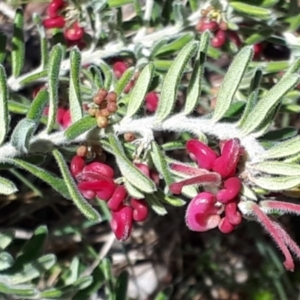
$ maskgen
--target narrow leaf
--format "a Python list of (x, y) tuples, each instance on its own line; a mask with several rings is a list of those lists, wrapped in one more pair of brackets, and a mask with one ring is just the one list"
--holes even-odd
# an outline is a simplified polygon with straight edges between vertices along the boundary
[(117, 95), (120, 95), (123, 91), (126, 86), (130, 81), (131, 80), (134, 73), (134, 67), (131, 67), (127, 69), (126, 70), (122, 76), (118, 81), (114, 90)]
[(98, 221), (100, 220), (100, 216), (97, 211), (93, 208), (81, 194), (78, 190), (76, 184), (62, 155), (58, 150), (53, 150), (53, 154), (57, 162), (62, 175), (66, 185), (69, 193), (74, 203), (81, 212), (90, 220), (94, 221)]
[(27, 113), (26, 118), (33, 121), (38, 125), (43, 114), (44, 108), (46, 107), (48, 100), (48, 92), (45, 90), (43, 89), (38, 92), (38, 93), (31, 104)]
[(18, 9), (17, 8), (16, 13), (14, 20), (13, 32), (12, 45), (12, 50), (11, 54), (12, 60), (12, 73), (14, 77), (18, 77), (20, 74), (22, 70), (24, 64), (25, 58), (25, 51), (24, 34), (23, 30), (24, 26), (24, 20), (23, 13), (22, 9)]
[(102, 62), (101, 61), (100, 67), (102, 71), (104, 74), (104, 84), (103, 88), (107, 90), (110, 90), (111, 85), (113, 76), (111, 69), (106, 63)]
[(29, 149), (29, 145), (30, 141), (36, 128), (36, 124), (35, 121), (25, 118), (20, 121), (19, 122), (15, 128), (11, 136), (11, 144), (17, 149), (22, 152), (27, 153)]
[(14, 261), (13, 258), (9, 253), (5, 252), (0, 252), (0, 271), (2, 271), (11, 267), (12, 266)]
[(96, 127), (97, 125), (97, 123), (96, 118), (89, 116), (85, 116), (87, 117), (84, 117), (73, 124), (66, 130), (64, 134), (67, 139), (69, 140), (73, 140), (75, 139), (82, 134)]
[(117, 161), (118, 166), (123, 176), (134, 186), (140, 190), (146, 193), (151, 193), (157, 190), (154, 182), (147, 177), (137, 168), (132, 164), (126, 156), (123, 149), (121, 144), (113, 134), (109, 134), (109, 139), (110, 145), (115, 156)]
[(115, 293), (115, 299), (122, 300), (126, 300), (127, 298), (127, 289), (128, 285), (129, 275), (127, 271), (123, 271), (118, 277), (117, 279)]
[(185, 68), (188, 61), (195, 52), (197, 48), (197, 43), (193, 41), (187, 45), (180, 51), (175, 60), (172, 64), (164, 79), (159, 103), (156, 112), (155, 117), (157, 122), (161, 121), (168, 117), (171, 112), (176, 101), (176, 97), (178, 88), (178, 85)]
[(246, 46), (240, 50), (240, 51), (236, 56), (230, 66), (225, 76), (222, 84), (218, 92), (216, 106), (213, 115), (213, 119), (215, 122), (221, 119), (229, 108), (234, 98), (234, 96), (244, 75), (249, 63), (252, 58), (253, 54), (253, 50), (251, 46)]
[(37, 296), (38, 294), (37, 290), (34, 289), (32, 285), (17, 285), (9, 283), (6, 279), (6, 281), (2, 281), (0, 277), (0, 294), (9, 295), (13, 295), (14, 297), (18, 296), (24, 298), (22, 299), (29, 297)]
[(140, 108), (143, 103), (150, 84), (153, 76), (154, 68), (154, 64), (150, 63), (143, 69), (130, 95), (129, 101), (125, 118), (131, 118)]
[(202, 84), (202, 80), (204, 72), (204, 65), (206, 58), (206, 54), (208, 47), (210, 38), (210, 34), (208, 32), (204, 32), (201, 36), (200, 43), (197, 56), (192, 75), (188, 88), (186, 101), (183, 113), (186, 115), (192, 113), (198, 103), (201, 92)]
[(39, 226), (34, 232), (32, 237), (30, 238), (22, 249), (19, 255), (16, 259), (14, 266), (15, 269), (21, 268), (26, 264), (31, 262), (33, 260), (37, 259), (42, 253), (44, 249), (43, 248), (48, 235), (48, 231), (46, 226)]
[(103, 79), (103, 74), (102, 76), (101, 71), (98, 67), (94, 66), (91, 66), (89, 69), (93, 76), (93, 84), (94, 84), (96, 88), (101, 89), (99, 88), (103, 88), (104, 84)]
[(125, 178), (124, 183), (124, 185), (129, 195), (136, 199), (144, 199), (145, 196), (144, 195), (139, 189), (134, 186), (127, 180)]
[(151, 157), (154, 164), (159, 173), (163, 176), (164, 180), (165, 180), (166, 186), (168, 186), (173, 183), (174, 180), (170, 171), (169, 166), (165, 158), (166, 157), (159, 145), (154, 141), (151, 144), (152, 151), (151, 152)]
[(65, 198), (70, 199), (70, 196), (67, 190), (67, 188), (63, 180), (57, 177), (57, 175), (53, 175), (47, 171), (37, 166), (27, 162), (20, 159), (15, 158), (13, 159), (7, 159), (5, 162), (12, 164), (27, 171), (35, 176), (45, 182), (55, 190), (65, 197)]
[(56, 117), (58, 106), (58, 95), (59, 77), (60, 65), (63, 58), (63, 50), (62, 46), (59, 44), (53, 47), (51, 53), (50, 52), (50, 57), (48, 69), (48, 82), (49, 88), (48, 86), (49, 98), (49, 106), (48, 121), (46, 129), (48, 133), (52, 130), (56, 122)]
[(0, 64), (0, 129), (1, 127), (0, 134), (0, 146), (4, 141), (7, 133), (9, 129), (9, 123), (8, 102), (8, 91), (6, 75), (4, 67)]
[(230, 7), (231, 5), (234, 9), (235, 10), (246, 15), (261, 19), (266, 20), (264, 19), (269, 19), (272, 15), (271, 11), (267, 9), (263, 8), (259, 6), (254, 5), (250, 5), (243, 2), (230, 2)]
[(10, 230), (2, 230), (0, 233), (0, 250), (4, 250), (5, 249), (10, 245), (13, 240), (15, 236), (15, 235), (14, 231)]
[(268, 150), (264, 152), (261, 156), (269, 159), (287, 157), (293, 155), (294, 155), (300, 152), (300, 137), (298, 136), (294, 138), (278, 144), (274, 146)]
[(167, 212), (163, 205), (162, 204), (154, 194), (148, 194), (144, 196), (146, 197), (147, 202), (150, 206), (157, 214), (162, 216), (167, 214)]
[(1, 32), (0, 33), (0, 63), (1, 65), (4, 61), (7, 53), (6, 48), (7, 38), (5, 34)]
[(279, 81), (258, 103), (253, 109), (248, 116), (241, 128), (244, 135), (248, 134), (256, 130), (261, 124), (268, 115), (273, 111), (272, 109), (278, 105), (282, 99), (283, 96), (296, 85), (299, 81), (299, 75), (295, 74), (292, 74), (287, 77)]
[(80, 76), (81, 60), (81, 56), (80, 52), (78, 48), (74, 48), (71, 50), (70, 57), (70, 66), (71, 64), (70, 73), (69, 98), (69, 102), (71, 118), (72, 122), (73, 123), (81, 119), (83, 115), (82, 106), (81, 96), (80, 83)]
[(292, 163), (281, 162), (277, 161), (266, 161), (258, 163), (249, 165), (248, 166), (249, 168), (258, 171), (269, 174), (279, 175), (296, 176), (300, 176), (300, 165)]
[(262, 177), (264, 176), (258, 177), (252, 177), (252, 175), (249, 179), (255, 184), (260, 187), (269, 191), (281, 191), (290, 189), (296, 187), (300, 185), (300, 176), (295, 176), (275, 177)]
[(5, 195), (10, 195), (18, 191), (18, 190), (14, 183), (7, 179), (2, 177), (0, 177), (0, 194)]

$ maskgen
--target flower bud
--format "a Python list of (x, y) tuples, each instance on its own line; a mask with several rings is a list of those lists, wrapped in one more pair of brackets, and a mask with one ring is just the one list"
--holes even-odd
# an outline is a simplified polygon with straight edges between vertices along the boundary
[(135, 163), (135, 165), (143, 174), (149, 178), (150, 178), (150, 171), (149, 167), (145, 164), (139, 163)]
[(112, 218), (110, 224), (113, 231), (116, 237), (119, 241), (123, 241), (127, 239), (129, 237), (132, 230), (133, 222), (133, 210), (131, 207), (127, 206), (123, 206), (123, 207), (118, 210), (119, 211), (112, 212)]
[(226, 35), (224, 31), (222, 30), (218, 30), (215, 34), (215, 35), (211, 41), (211, 46), (216, 48), (220, 48), (221, 47), (225, 44), (226, 40)]
[(202, 168), (209, 170), (212, 168), (214, 163), (217, 158), (217, 154), (209, 147), (205, 144), (197, 140), (191, 139), (193, 140), (189, 140), (186, 144), (186, 148), (189, 153), (193, 155), (194, 155), (199, 167)]
[(110, 178), (114, 178), (114, 171), (111, 167), (106, 164), (99, 162), (93, 162), (84, 167), (83, 172), (83, 173), (90, 172), (101, 174), (101, 175), (106, 176)]
[(79, 174), (83, 169), (85, 165), (85, 161), (79, 156), (77, 155), (73, 157), (70, 164), (70, 170), (72, 175), (75, 176)]
[(225, 217), (223, 218), (222, 218), (220, 222), (218, 227), (221, 232), (226, 234), (230, 233), (234, 230), (235, 226), (230, 223), (226, 217)]
[(65, 29), (64, 35), (67, 40), (72, 41), (78, 41), (82, 39), (84, 34), (84, 29), (82, 27), (81, 28), (77, 22), (75, 23), (74, 23), (72, 27), (66, 30)]
[(45, 19), (43, 22), (43, 26), (47, 29), (58, 28), (63, 28), (65, 25), (65, 19), (61, 16), (57, 16), (59, 17)]
[(224, 182), (224, 187), (226, 188), (221, 190), (217, 193), (216, 197), (218, 201), (224, 204), (229, 203), (227, 202), (233, 201), (235, 197), (237, 197), (241, 189), (241, 182), (239, 178), (235, 177), (231, 177)]
[(83, 190), (79, 188), (78, 188), (81, 193), (83, 196), (85, 198), (89, 200), (91, 200), (95, 198), (96, 196), (96, 192), (91, 190)]
[(138, 199), (131, 198), (130, 202), (130, 206), (134, 209), (133, 214), (133, 219), (138, 222), (142, 222), (143, 221), (147, 218), (149, 210), (148, 211), (148, 207), (146, 201), (142, 199), (138, 200)]
[(123, 74), (127, 69), (128, 68), (126, 63), (122, 61), (119, 61), (113, 64), (113, 70), (114, 74), (117, 79), (120, 79)]
[(95, 181), (93, 182), (81, 182), (78, 184), (78, 188), (82, 191), (83, 190), (88, 190), (95, 191), (98, 197), (103, 200), (107, 200), (110, 199), (113, 194), (115, 189), (115, 185), (113, 182), (105, 181)]
[(232, 202), (225, 205), (225, 215), (229, 223), (233, 225), (238, 225), (241, 223), (242, 219), (241, 213), (237, 210), (237, 204), (236, 202)]
[(113, 211), (117, 211), (123, 204), (123, 201), (126, 199), (127, 195), (127, 191), (123, 185), (118, 185), (115, 190), (112, 196), (109, 200), (107, 204), (108, 208)]
[(215, 160), (213, 166), (213, 170), (218, 173), (224, 178), (234, 176), (236, 172), (236, 168), (239, 160), (240, 155), (240, 142), (239, 140), (235, 138), (235, 139), (228, 140), (224, 145), (222, 149), (222, 153), (220, 157)]
[(145, 103), (146, 109), (150, 112), (155, 112), (158, 106), (159, 99), (157, 93), (153, 91), (153, 92), (148, 93), (145, 98)]

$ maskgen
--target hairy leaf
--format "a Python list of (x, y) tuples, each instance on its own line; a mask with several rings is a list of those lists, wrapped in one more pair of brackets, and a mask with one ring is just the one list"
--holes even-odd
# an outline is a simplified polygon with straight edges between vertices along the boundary
[(14, 183), (7, 179), (2, 177), (0, 177), (0, 194), (5, 195), (10, 195), (18, 191), (18, 190)]
[(82, 134), (96, 127), (97, 125), (97, 123), (96, 118), (90, 116), (86, 116), (84, 117), (73, 124), (66, 130), (64, 134), (67, 139), (69, 140), (73, 140), (75, 139)]
[(300, 176), (300, 165), (292, 163), (281, 162), (277, 161), (265, 161), (258, 163), (249, 165), (248, 167), (253, 170), (258, 171), (269, 174), (279, 175), (296, 176)]
[(195, 52), (197, 48), (197, 43), (193, 41), (187, 45), (180, 51), (165, 77), (163, 83), (160, 99), (156, 112), (155, 117), (158, 123), (162, 121), (167, 117), (168, 117), (171, 112), (176, 101), (176, 97), (178, 88), (177, 88), (180, 80), (185, 68), (188, 61)]
[(4, 67), (0, 64), (0, 129), (1, 127), (0, 134), (0, 146), (4, 141), (7, 133), (9, 129), (9, 123), (8, 102), (8, 92), (6, 75)]
[(13, 30), (12, 47), (11, 57), (12, 59), (12, 73), (14, 77), (18, 77), (20, 74), (22, 70), (24, 64), (25, 58), (25, 50), (24, 35), (23, 31), (24, 25), (24, 20), (23, 13), (22, 9), (17, 9), (15, 14)]
[(237, 2), (233, 1), (235, 2), (230, 2), (230, 6), (232, 6), (235, 10), (248, 16), (249, 16), (264, 20), (268, 19), (272, 16), (272, 12), (270, 10), (254, 5), (250, 5), (243, 2)]
[(165, 208), (159, 200), (155, 194), (146, 194), (145, 197), (147, 202), (150, 206), (157, 214), (162, 216), (167, 214), (167, 210)]
[(192, 77), (189, 84), (187, 94), (187, 96), (183, 113), (186, 115), (190, 114), (195, 108), (199, 100), (200, 94), (201, 94), (202, 80), (203, 75), (204, 71), (204, 65), (206, 58), (206, 54), (208, 47), (209, 43), (210, 35), (208, 32), (204, 32), (201, 36), (200, 43), (196, 60), (194, 64), (194, 68), (192, 73)]
[(260, 187), (269, 191), (281, 191), (290, 189), (296, 187), (300, 185), (300, 176), (294, 176), (274, 177), (262, 177), (264, 176), (259, 177), (255, 177), (251, 176), (249, 179), (255, 184)]
[(70, 57), (70, 66), (71, 64), (70, 73), (69, 98), (69, 102), (70, 112), (72, 123), (73, 123), (81, 119), (83, 115), (82, 106), (81, 96), (80, 83), (80, 77), (81, 59), (81, 55), (79, 49), (76, 47), (71, 50)]
[(122, 76), (118, 81), (114, 90), (117, 95), (120, 95), (123, 91), (126, 86), (130, 81), (134, 73), (134, 67), (133, 67), (126, 69), (126, 70)]
[(253, 50), (251, 46), (246, 46), (240, 50), (240, 51), (236, 56), (230, 66), (225, 76), (222, 84), (218, 92), (216, 106), (213, 115), (213, 119), (215, 122), (221, 119), (229, 108), (233, 100), (235, 94), (244, 75), (250, 61), (253, 55)]
[(126, 114), (125, 118), (129, 118), (133, 116), (140, 108), (143, 103), (150, 84), (153, 76), (154, 68), (153, 64), (151, 63), (144, 68), (139, 77), (130, 95)]

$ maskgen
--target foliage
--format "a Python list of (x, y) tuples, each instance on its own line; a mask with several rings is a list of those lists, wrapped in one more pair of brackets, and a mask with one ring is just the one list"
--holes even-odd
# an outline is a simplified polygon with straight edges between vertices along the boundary
[[(65, 198), (68, 209), (75, 207), (82, 215), (73, 214), (80, 222), (70, 230), (84, 240), (84, 228), (92, 229), (108, 221), (117, 239), (123, 241), (129, 238), (134, 223), (144, 222), (151, 211), (165, 218), (172, 209), (182, 210), (181, 206), (187, 205), (185, 220), (189, 230), (201, 232), (218, 228), (223, 233), (229, 233), (241, 225), (242, 219), (258, 221), (273, 239), (285, 257), (284, 265), (287, 270), (295, 270), (291, 253), (300, 258), (300, 249), (278, 221), (278, 217), (288, 213), (299, 215), (300, 157), (300, 141), (294, 119), (300, 111), (299, 100), (300, 66), (298, 29), (300, 25), (297, 1), (262, 0), (258, 1), (162, 1), (146, 0), (144, 5), (135, 0), (67, 1), (53, 0), (48, 6), (46, 16), (33, 15), (34, 31), (38, 34), (40, 46), (40, 65), (28, 71), (24, 19), (22, 8), (15, 9), (11, 43), (0, 35), (0, 141), (1, 193), (5, 199), (29, 189), (40, 201), (47, 200), (52, 208), (45, 190)], [(129, 276), (126, 270), (114, 277), (110, 259), (105, 255), (99, 257), (92, 245), (83, 242), (87, 255), (76, 255), (66, 266), (56, 255), (45, 250), (47, 239), (54, 229), (46, 222), (36, 222), (32, 235), (21, 248), (14, 231), (1, 229), (0, 244), (0, 294), (17, 299), (93, 299), (103, 293), (106, 299), (125, 299)], [(293, 292), (271, 276), (272, 270), (290, 287), (290, 282), (276, 254), (260, 237), (254, 238), (256, 247), (265, 261), (265, 270), (260, 274), (275, 287), (262, 286), (250, 297), (257, 299), (285, 298)], [(221, 268), (205, 261), (206, 252), (198, 257), (199, 267), (205, 274)], [(222, 83), (215, 93), (211, 73), (222, 75)], [(156, 299), (171, 299), (172, 289), (157, 291)], [(223, 56), (231, 63), (226, 72), (218, 64)], [(124, 12), (130, 4), (135, 14), (128, 19)], [(189, 292), (181, 291), (184, 297), (193, 297)], [(11, 46), (11, 54), (2, 45)], [(55, 229), (62, 234), (64, 227)], [(210, 263), (214, 258), (208, 252)]]

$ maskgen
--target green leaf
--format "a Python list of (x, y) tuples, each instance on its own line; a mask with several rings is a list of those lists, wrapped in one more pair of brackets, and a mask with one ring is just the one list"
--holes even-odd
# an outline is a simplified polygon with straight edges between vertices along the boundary
[(59, 43), (52, 48), (50, 55), (48, 70), (48, 82), (49, 102), (49, 106), (48, 121), (46, 129), (48, 133), (52, 130), (56, 122), (56, 118), (58, 106), (58, 97), (59, 77), (60, 65), (62, 61), (64, 52), (62, 47)]
[(235, 10), (248, 16), (254, 17), (260, 19), (265, 20), (269, 19), (272, 15), (272, 13), (270, 10), (257, 6), (251, 5), (241, 2), (230, 2), (230, 7), (231, 5), (234, 9)]
[(272, 29), (268, 28), (260, 30), (257, 32), (255, 32), (248, 37), (248, 38), (243, 42), (248, 45), (252, 45), (258, 43), (259, 43), (266, 40), (268, 37), (272, 35), (273, 31)]
[(0, 194), (5, 195), (10, 195), (18, 191), (18, 190), (14, 183), (7, 179), (2, 177), (0, 177)]
[(30, 141), (36, 128), (36, 124), (35, 121), (25, 118), (20, 121), (19, 122), (15, 128), (11, 136), (11, 143), (15, 148), (24, 153), (27, 153), (29, 149)]
[(299, 75), (295, 74), (292, 74), (287, 77), (279, 81), (257, 104), (249, 114), (247, 118), (241, 127), (242, 131), (244, 135), (248, 134), (256, 130), (261, 124), (264, 120), (273, 110), (280, 102), (283, 96), (296, 85), (299, 81)]
[(296, 187), (300, 185), (300, 176), (294, 176), (274, 177), (266, 177), (260, 176), (262, 177), (256, 177), (250, 176), (250, 180), (255, 184), (260, 187), (269, 191), (281, 191), (290, 189)]
[(256, 195), (254, 191), (247, 186), (246, 184), (242, 184), (241, 195), (246, 198), (252, 200), (256, 201), (258, 200)]
[(275, 161), (265, 161), (259, 163), (253, 164), (249, 164), (248, 167), (253, 170), (269, 174), (279, 175), (296, 176), (300, 176), (300, 165), (292, 163), (281, 162)]
[(157, 190), (154, 182), (147, 177), (137, 168), (132, 164), (126, 156), (122, 147), (119, 141), (113, 134), (109, 134), (109, 142), (113, 152), (116, 158), (117, 164), (123, 176), (134, 186), (140, 190), (146, 193), (151, 193)]
[(127, 271), (123, 271), (118, 277), (117, 279), (115, 291), (115, 299), (120, 300), (126, 300), (127, 298), (127, 289), (128, 285), (129, 275)]
[(78, 279), (72, 284), (73, 288), (73, 291), (75, 286), (76, 290), (81, 290), (86, 288), (92, 284), (93, 280), (92, 276), (85, 276), (83, 277), (82, 277)]
[(84, 117), (73, 124), (66, 130), (64, 134), (67, 139), (69, 140), (73, 140), (75, 139), (82, 134), (96, 127), (97, 125), (96, 117), (86, 116)]
[(288, 77), (291, 74), (297, 73), (300, 69), (300, 58), (297, 58), (292, 64), (286, 71), (282, 77), (282, 79), (281, 80)]
[(62, 292), (61, 290), (55, 288), (51, 288), (53, 289), (46, 290), (40, 293), (40, 297), (43, 299), (62, 299), (61, 297), (63, 293)]
[(68, 275), (65, 279), (64, 277), (64, 284), (66, 285), (70, 285), (75, 283), (78, 278), (79, 274), (79, 259), (78, 257), (74, 257), (68, 269)]
[(24, 20), (23, 13), (22, 9), (17, 9), (15, 14), (13, 30), (12, 47), (11, 57), (12, 59), (12, 73), (15, 78), (19, 76), (22, 70), (24, 64), (25, 58), (25, 46), (23, 29), (24, 27)]
[(134, 0), (107, 0), (107, 2), (108, 6), (112, 8), (114, 7), (118, 7), (122, 6), (126, 4), (134, 3)]
[(7, 52), (6, 49), (7, 38), (5, 34), (1, 32), (0, 33), (0, 64), (2, 64), (4, 62), (6, 55)]
[(149, 204), (153, 211), (155, 211), (158, 215), (162, 216), (167, 214), (167, 210), (165, 208), (159, 200), (155, 194), (149, 194), (145, 195), (146, 200), (148, 204)]
[(124, 181), (124, 185), (129, 195), (133, 197), (133, 198), (140, 199), (144, 199), (145, 196), (144, 195), (139, 189), (132, 185), (129, 181), (125, 179)]
[(53, 266), (56, 262), (56, 258), (54, 254), (47, 254), (29, 263), (22, 266), (22, 270), (20, 272), (14, 273), (11, 277), (13, 283), (16, 284), (24, 283), (31, 280), (41, 276), (43, 273), (53, 267)]
[(152, 149), (151, 153), (151, 157), (155, 167), (156, 167), (157, 171), (162, 175), (165, 181), (167, 188), (174, 181), (167, 162), (165, 158), (165, 154), (160, 147), (154, 140), (151, 144), (151, 149)]
[(130, 95), (129, 101), (125, 118), (131, 118), (140, 108), (143, 103), (150, 84), (153, 76), (154, 68), (153, 64), (151, 63), (150, 63), (143, 69)]
[(42, 89), (41, 89), (36, 96), (33, 101), (29, 108), (27, 113), (26, 118), (35, 122), (36, 125), (38, 125), (43, 114), (44, 109), (46, 106), (48, 102), (48, 93), (46, 90)]
[(153, 51), (152, 57), (156, 56), (169, 55), (180, 50), (186, 45), (193, 39), (194, 35), (193, 33), (183, 33), (177, 38), (173, 41), (167, 44), (166, 44), (159, 48), (157, 46), (157, 51)]
[(260, 137), (260, 140), (269, 141), (278, 141), (285, 140), (296, 137), (298, 132), (297, 131), (294, 127), (286, 127), (284, 128), (277, 129), (267, 132), (264, 136)]
[(216, 122), (221, 119), (229, 108), (234, 98), (234, 96), (244, 75), (250, 61), (253, 55), (252, 47), (248, 46), (241, 49), (234, 59), (229, 68), (225, 76), (222, 84), (218, 92), (216, 106), (213, 115), (213, 120)]
[(196, 61), (195, 61), (191, 79), (188, 87), (187, 96), (183, 113), (186, 115), (192, 113), (199, 100), (199, 99), (201, 92), (202, 84), (202, 80), (204, 72), (204, 65), (206, 58), (206, 54), (208, 47), (210, 38), (210, 34), (208, 32), (204, 32), (201, 36), (199, 49), (198, 50)]
[(46, 241), (48, 234), (48, 230), (46, 226), (39, 226), (34, 232), (31, 238), (30, 238), (22, 249), (19, 255), (16, 259), (14, 266), (16, 269), (20, 268), (24, 265), (31, 262), (33, 260), (37, 259), (42, 253), (44, 249), (44, 245)]
[(126, 70), (122, 76), (118, 81), (114, 90), (117, 95), (120, 95), (126, 86), (130, 81), (134, 73), (134, 67), (131, 67), (127, 69)]
[(104, 74), (104, 84), (103, 88), (107, 90), (110, 90), (111, 85), (113, 76), (111, 68), (106, 64), (107, 63), (102, 62), (100, 63), (100, 67), (102, 71)]
[(44, 26), (42, 26), (41, 22), (41, 18), (39, 15), (35, 14), (34, 13), (33, 20), (35, 23), (39, 34), (40, 40), (40, 47), (41, 59), (41, 63), (42, 69), (46, 69), (48, 62), (49, 58), (48, 43), (48, 39), (47, 39), (45, 30)]
[(11, 267), (12, 266), (14, 261), (13, 258), (9, 253), (5, 252), (0, 252), (0, 271), (2, 271)]
[(20, 159), (15, 158), (13, 159), (6, 159), (5, 162), (12, 164), (27, 171), (35, 176), (45, 182), (55, 190), (65, 197), (65, 198), (70, 199), (70, 196), (67, 190), (67, 188), (63, 180), (62, 179), (57, 177), (57, 175), (53, 175), (47, 171), (39, 167), (27, 162)]
[(38, 293), (36, 289), (34, 289), (32, 285), (19, 285), (21, 286), (15, 285), (10, 283), (2, 277), (0, 277), (0, 294), (11, 295), (15, 296), (13, 297), (17, 297), (19, 296), (24, 298), (22, 299), (26, 299), (26, 297), (30, 297), (37, 296)]
[(21, 103), (10, 100), (8, 102), (8, 108), (9, 112), (11, 112), (17, 114), (26, 114), (28, 110), (28, 105)]
[(72, 122), (73, 123), (81, 119), (83, 115), (82, 106), (81, 96), (80, 83), (80, 76), (81, 60), (81, 56), (80, 52), (78, 48), (74, 48), (71, 50), (70, 57), (70, 66), (71, 64), (70, 73), (69, 98), (70, 113)]
[(4, 67), (0, 64), (0, 129), (1, 127), (0, 136), (0, 146), (4, 141), (7, 133), (9, 129), (9, 123), (8, 102), (8, 92), (6, 75)]
[(165, 195), (167, 194), (163, 192), (159, 190), (158, 189), (157, 195), (160, 201), (169, 205), (176, 207), (180, 207), (185, 205), (186, 203), (186, 202), (178, 197), (171, 195)]
[(93, 84), (94, 84), (96, 88), (101, 89), (99, 88), (103, 88), (104, 84), (103, 79), (103, 75), (101, 74), (101, 70), (97, 67), (93, 65), (89, 68), (89, 69), (93, 76)]
[(77, 207), (89, 220), (96, 221), (100, 221), (101, 218), (97, 211), (93, 208), (81, 194), (78, 190), (76, 184), (62, 155), (58, 150), (53, 150), (53, 155), (55, 158), (57, 162), (62, 175), (66, 185), (69, 193), (74, 203)]
[(15, 232), (11, 230), (2, 230), (0, 233), (0, 250), (4, 250), (5, 249), (10, 245), (13, 240), (15, 236)]
[(195, 52), (197, 48), (198, 43), (193, 41), (187, 45), (180, 51), (175, 60), (172, 64), (164, 79), (161, 94), (159, 103), (156, 111), (155, 118), (158, 123), (162, 121), (167, 117), (168, 117), (171, 112), (176, 101), (176, 97), (178, 88), (178, 85), (185, 68), (188, 61)]

